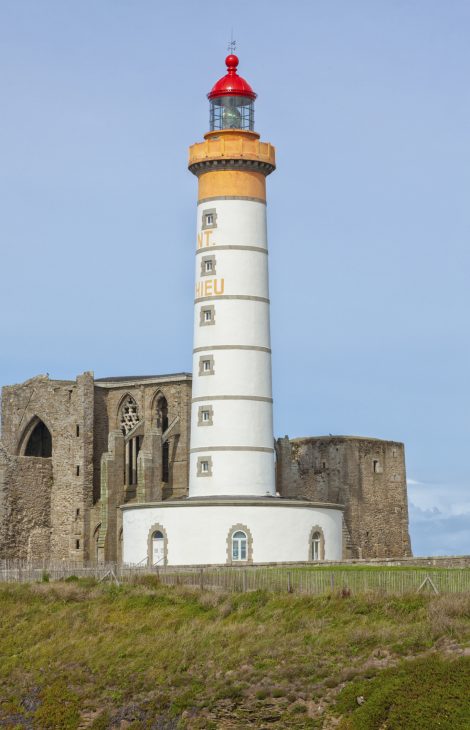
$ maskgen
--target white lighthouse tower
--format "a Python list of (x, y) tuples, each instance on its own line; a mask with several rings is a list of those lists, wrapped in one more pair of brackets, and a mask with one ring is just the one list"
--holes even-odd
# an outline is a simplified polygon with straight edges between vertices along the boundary
[(232, 54), (226, 58), (227, 72), (208, 93), (210, 104), (210, 131), (189, 150), (189, 169), (198, 179), (197, 233), (194, 249), (196, 268), (194, 306), (194, 334), (189, 483), (187, 499), (123, 504), (123, 561), (127, 563), (154, 565), (156, 554), (161, 565), (233, 565), (330, 559), (337, 560), (342, 556), (342, 509), (337, 505), (276, 497), (269, 307), (268, 256), (266, 225), (266, 178), (275, 168), (274, 146), (262, 141), (254, 129), (254, 103), (256, 95), (248, 83), (237, 74), (238, 58)]
[(193, 370), (189, 497), (230, 495), (275, 497), (275, 487), (272, 408), (272, 395), (265, 179), (275, 168), (274, 148), (270, 144), (262, 143), (254, 129), (254, 102), (256, 95), (248, 83), (237, 74), (238, 58), (232, 54), (226, 58), (227, 74), (217, 82), (208, 96), (210, 103), (210, 130), (205, 136), (205, 141), (191, 146), (189, 169), (198, 177), (199, 185), (197, 219)]

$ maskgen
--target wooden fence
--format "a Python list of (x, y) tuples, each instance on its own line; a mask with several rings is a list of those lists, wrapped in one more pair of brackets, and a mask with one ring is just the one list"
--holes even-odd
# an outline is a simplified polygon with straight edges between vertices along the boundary
[(336, 592), (356, 594), (374, 591), (386, 594), (401, 594), (417, 592), (448, 593), (470, 593), (470, 568), (460, 568), (417, 569), (411, 568), (342, 568), (338, 566), (301, 566), (197, 567), (168, 567), (126, 566), (113, 563), (84, 565), (66, 561), (44, 562), (0, 561), (0, 582), (11, 582), (24, 583), (82, 578), (119, 583), (140, 581), (146, 576), (155, 576), (163, 585), (180, 585), (202, 589), (235, 592), (262, 590), (273, 592), (287, 592), (309, 595), (318, 595)]

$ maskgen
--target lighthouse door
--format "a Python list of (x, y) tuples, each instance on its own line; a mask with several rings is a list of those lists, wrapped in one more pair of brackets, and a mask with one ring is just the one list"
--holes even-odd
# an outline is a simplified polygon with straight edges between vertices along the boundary
[(153, 533), (152, 540), (152, 565), (155, 566), (155, 565), (160, 566), (164, 564), (164, 537), (161, 531), (157, 531)]

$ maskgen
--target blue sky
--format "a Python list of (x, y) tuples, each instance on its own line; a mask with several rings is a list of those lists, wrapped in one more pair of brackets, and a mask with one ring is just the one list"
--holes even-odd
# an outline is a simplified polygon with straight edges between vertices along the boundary
[(1, 339), (0, 384), (16, 383), (41, 372), (68, 379), (89, 368), (97, 376), (190, 371), (196, 182), (186, 169), (188, 145), (201, 139), (208, 126), (207, 92), (221, 74), (231, 28), (236, 36), (241, 71), (257, 92), (256, 129), (277, 147), (278, 170), (268, 179), (275, 426), (276, 435), (358, 434), (406, 442), (412, 541), (415, 554), (470, 553), (469, 239), (470, 128), (470, 4), (465, 0), (347, 0), (239, 1), (235, 3), (96, 0), (2, 0), (0, 7), (0, 153)]

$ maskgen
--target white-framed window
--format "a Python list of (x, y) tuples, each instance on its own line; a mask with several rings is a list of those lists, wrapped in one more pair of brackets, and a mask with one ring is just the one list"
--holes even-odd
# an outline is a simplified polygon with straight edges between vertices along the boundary
[(207, 355), (201, 355), (199, 361), (199, 376), (208, 376), (214, 374), (214, 356), (205, 354)]
[(209, 229), (213, 229), (217, 227), (217, 213), (215, 208), (211, 208), (209, 209), (205, 209), (202, 214), (202, 230)]
[(213, 426), (213, 407), (209, 405), (203, 405), (198, 407), (198, 426)]
[(238, 530), (232, 536), (232, 561), (247, 561), (247, 536), (245, 532)]
[(197, 477), (208, 477), (212, 476), (212, 456), (200, 456), (197, 460)]
[(312, 556), (312, 560), (316, 561), (320, 560), (321, 552), (321, 534), (318, 532), (314, 532), (312, 536), (311, 546)]
[(201, 277), (204, 277), (216, 275), (216, 258), (214, 254), (208, 255), (202, 257), (200, 263), (201, 264), (200, 273)]
[(200, 310), (200, 315), (199, 322), (200, 326), (210, 326), (215, 324), (215, 305), (203, 305)]

